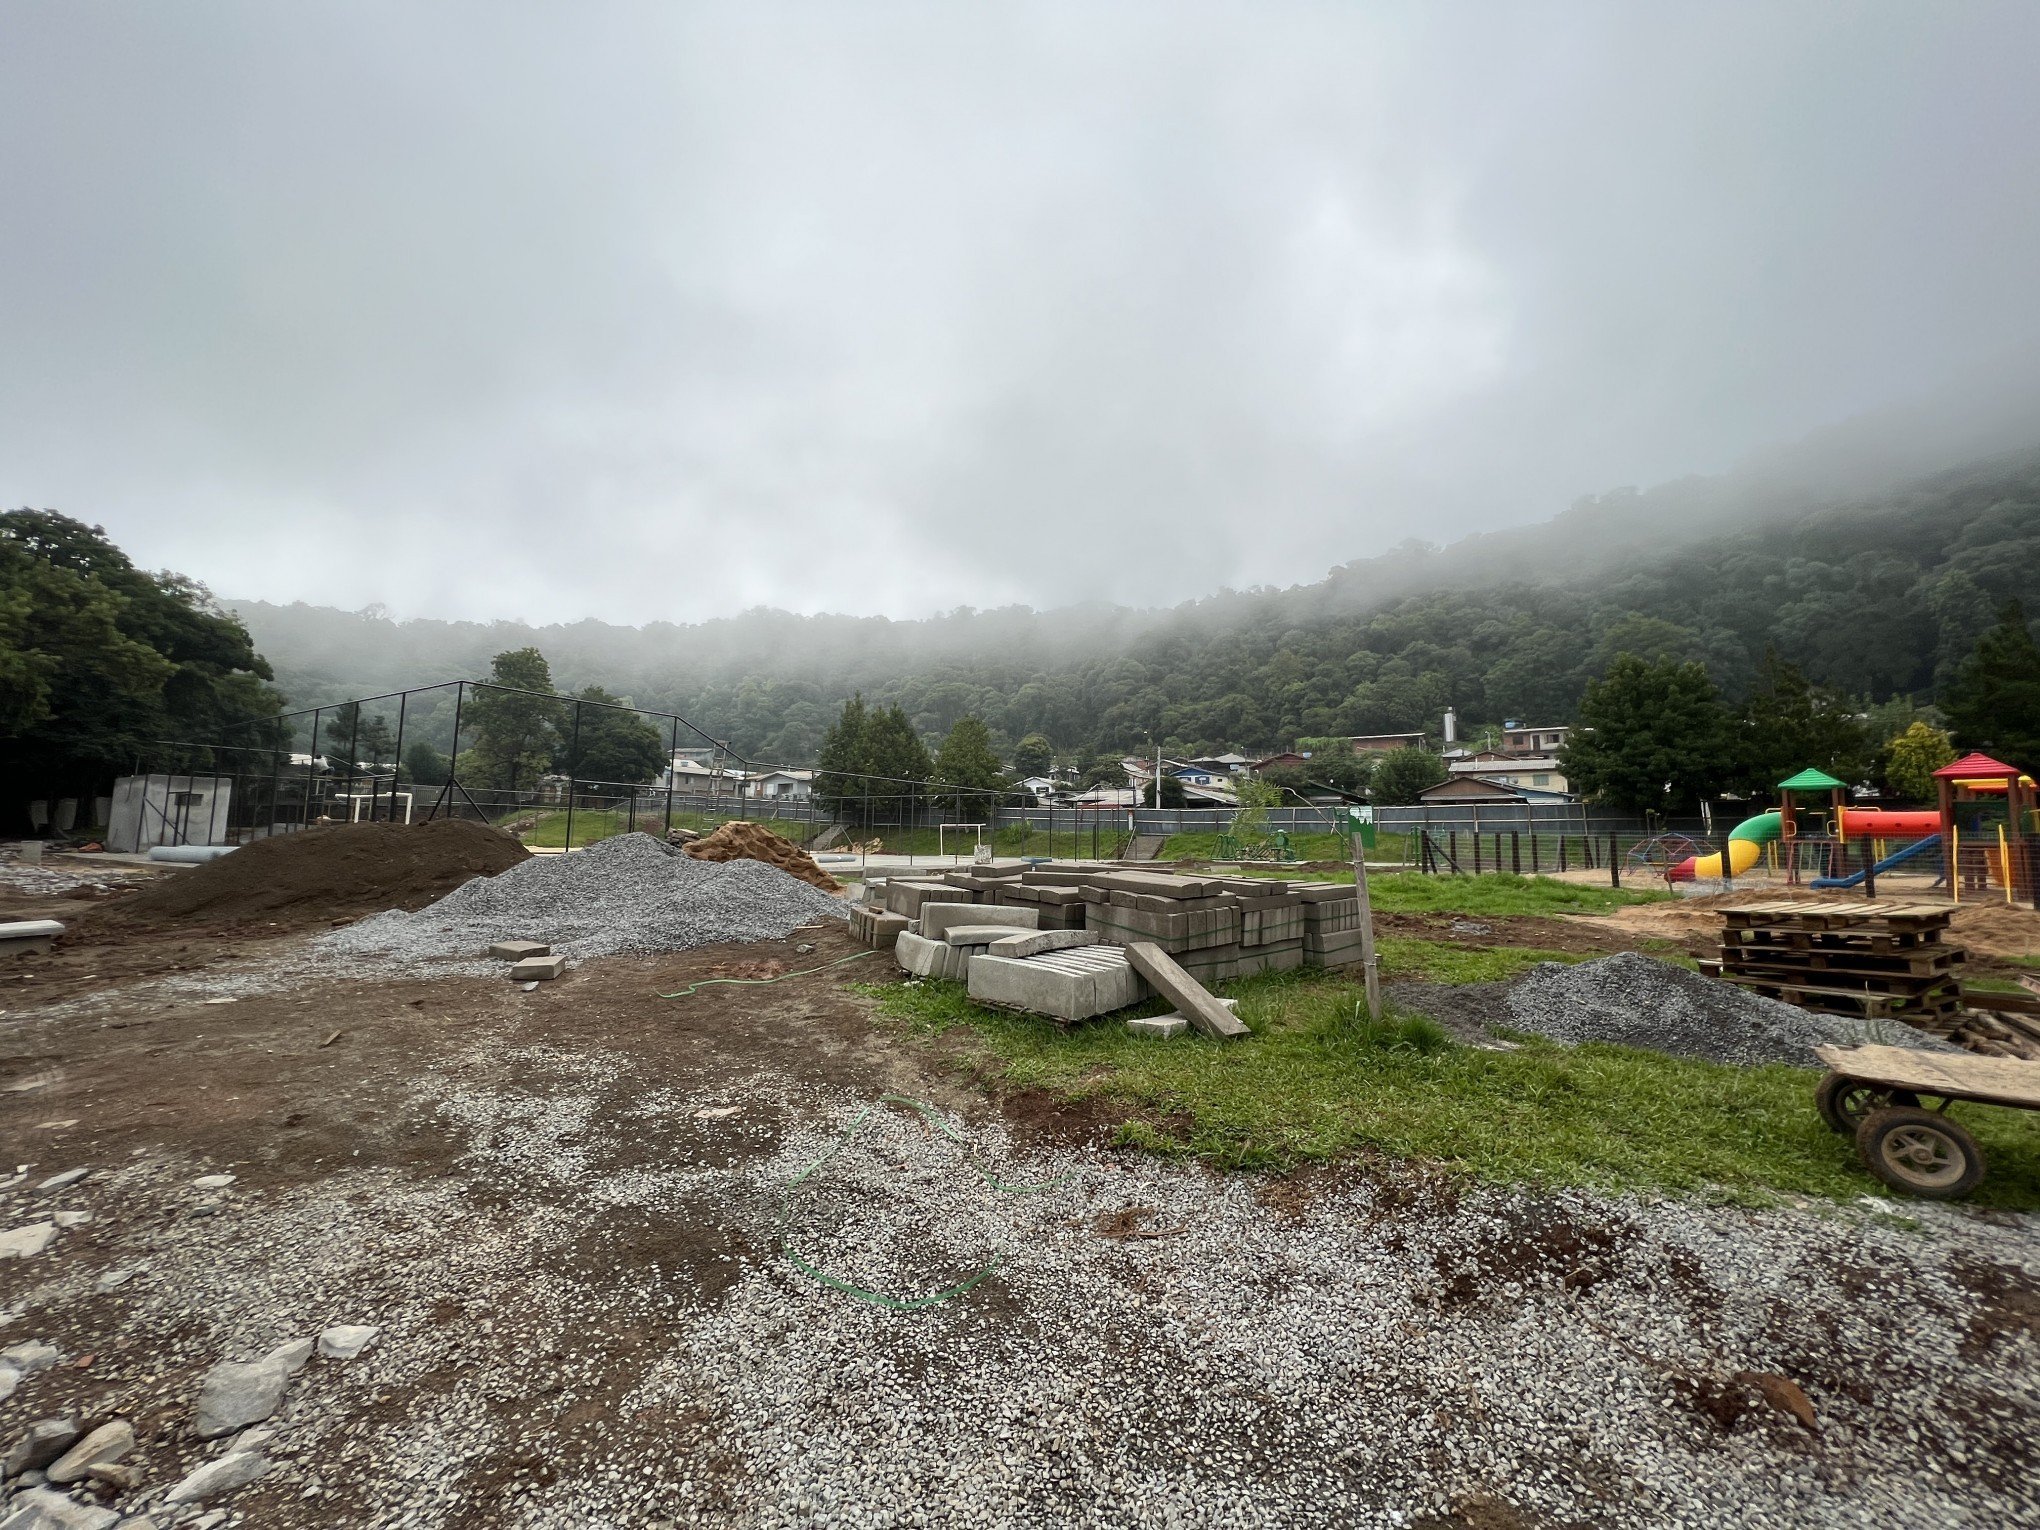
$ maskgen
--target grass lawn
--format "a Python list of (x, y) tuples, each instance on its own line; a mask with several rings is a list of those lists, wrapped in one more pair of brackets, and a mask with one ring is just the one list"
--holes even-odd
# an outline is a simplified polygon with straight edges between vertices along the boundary
[[(1370, 1152), (1439, 1161), (1457, 1170), (1496, 1181), (1586, 1185), (1605, 1190), (1694, 1192), (1756, 1202), (1787, 1193), (1843, 1199), (1886, 1191), (1857, 1165), (1850, 1143), (1823, 1127), (1812, 1105), (1815, 1071), (1778, 1066), (1739, 1069), (1607, 1046), (1565, 1048), (1532, 1036), (1514, 1053), (1455, 1046), (1426, 1020), (1369, 1028), (1354, 1023), (1359, 986), (1336, 975), (1308, 972), (1251, 979), (1232, 988), (1253, 1037), (1224, 1045), (1192, 1036), (1164, 1043), (1136, 1038), (1108, 1019), (1062, 1031), (1045, 1020), (978, 1008), (954, 982), (871, 988), (882, 1016), (912, 1035), (965, 1034), (977, 1076), (1003, 1089), (1041, 1089), (1070, 1100), (1100, 1098), (1128, 1112), (1119, 1140), (1128, 1145), (1231, 1167), (1279, 1167)], [(2040, 1115), (1959, 1104), (1953, 1111), (1982, 1141), (1991, 1166), (1976, 1202), (2040, 1210)], [(1400, 941), (1386, 955), (1390, 969), (1440, 973), (1441, 956)], [(1476, 964), (1466, 976), (1496, 976), (1500, 966)], [(1517, 961), (1514, 953), (1488, 952), (1462, 956)], [(1524, 963), (1552, 954), (1523, 952)]]
[[(1380, 912), (1436, 912), (1503, 917), (1606, 913), (1625, 906), (1670, 900), (1670, 893), (1604, 886), (1502, 873), (1473, 876), (1430, 875), (1419, 872), (1369, 872), (1370, 904)], [(1305, 873), (1309, 881), (1352, 882), (1349, 870)], [(1280, 869), (1257, 869), (1242, 874), (1281, 878)]]

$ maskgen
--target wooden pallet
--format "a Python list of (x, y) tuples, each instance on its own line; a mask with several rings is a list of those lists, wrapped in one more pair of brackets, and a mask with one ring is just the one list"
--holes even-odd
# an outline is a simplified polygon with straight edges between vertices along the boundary
[(1869, 1018), (1894, 1018), (1925, 1025), (1931, 1020), (1958, 1016), (1962, 1006), (1958, 987), (1922, 994), (1880, 992), (1861, 987), (1840, 987), (1767, 976), (1724, 974), (1726, 980), (1745, 989), (1811, 1010)]
[(1953, 917), (1953, 907), (1933, 904), (1892, 902), (1803, 902), (1782, 900), (1724, 907), (1719, 910), (1730, 928), (1762, 926), (1804, 931), (1864, 929), (1880, 923), (1893, 930), (1916, 931), (1945, 928)]
[(1775, 973), (1828, 972), (1925, 980), (1952, 977), (1967, 953), (1958, 947), (1932, 946), (1904, 953), (1827, 950), (1796, 951), (1792, 949), (1724, 945), (1720, 957), (1724, 970), (1733, 973), (1746, 971)]
[(1887, 928), (1802, 930), (1765, 926), (1737, 926), (1724, 929), (1722, 940), (1742, 946), (1794, 950), (1856, 950), (1897, 953), (1936, 948), (1943, 945), (1943, 929), (1891, 929)]

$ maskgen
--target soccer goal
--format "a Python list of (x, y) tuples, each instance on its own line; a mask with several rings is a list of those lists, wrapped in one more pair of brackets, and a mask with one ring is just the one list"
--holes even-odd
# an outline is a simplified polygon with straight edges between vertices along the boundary
[(969, 831), (973, 848), (974, 860), (981, 861), (989, 859), (990, 843), (985, 839), (986, 825), (974, 823), (950, 823), (938, 825), (938, 855), (963, 854), (962, 850), (951, 852), (946, 849), (946, 834), (950, 831)]

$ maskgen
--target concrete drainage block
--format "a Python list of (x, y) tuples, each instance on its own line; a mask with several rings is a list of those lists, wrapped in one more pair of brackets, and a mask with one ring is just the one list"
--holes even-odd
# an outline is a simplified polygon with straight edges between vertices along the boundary
[(551, 955), (551, 947), (546, 943), (524, 940), (509, 940), (490, 945), (486, 953), (488, 957), (516, 961)]
[[(1129, 1019), (1124, 1023), (1128, 1033), (1139, 1036), (1167, 1039), (1182, 1035), (1189, 1027), (1189, 1019), (1179, 1012), (1159, 1016)], [(1218, 1003), (1235, 1012), (1239, 1001), (1235, 999), (1218, 999)]]
[(522, 982), (552, 980), (564, 974), (567, 960), (563, 955), (549, 954), (529, 957), (516, 962), (510, 969), (509, 976), (512, 980)]

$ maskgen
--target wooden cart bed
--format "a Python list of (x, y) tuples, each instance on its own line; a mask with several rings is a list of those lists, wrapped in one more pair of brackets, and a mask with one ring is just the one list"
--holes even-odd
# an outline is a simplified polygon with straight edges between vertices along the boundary
[(1828, 1046), (1816, 1049), (1816, 1056), (1839, 1075), (1870, 1084), (1927, 1095), (2040, 1110), (2040, 1062), (1965, 1054), (1923, 1052), (1916, 1049), (1885, 1046), (1844, 1047)]

